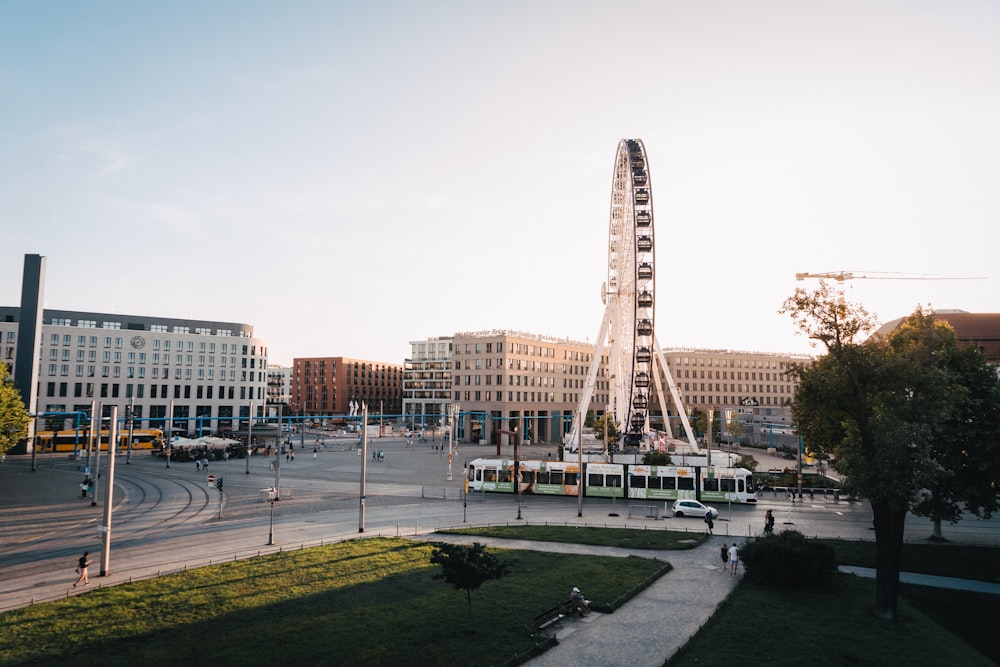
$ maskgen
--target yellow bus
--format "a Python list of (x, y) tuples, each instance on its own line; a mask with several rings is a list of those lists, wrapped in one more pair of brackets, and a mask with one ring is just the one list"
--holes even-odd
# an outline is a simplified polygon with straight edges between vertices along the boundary
[[(39, 452), (73, 452), (79, 450), (86, 450), (89, 433), (89, 429), (83, 427), (78, 430), (42, 431), (38, 432)], [(159, 429), (132, 429), (132, 449), (152, 449), (162, 447), (163, 439), (163, 432)], [(119, 450), (128, 448), (128, 430), (124, 429), (119, 432)], [(100, 433), (101, 451), (107, 451), (109, 431), (105, 429)]]

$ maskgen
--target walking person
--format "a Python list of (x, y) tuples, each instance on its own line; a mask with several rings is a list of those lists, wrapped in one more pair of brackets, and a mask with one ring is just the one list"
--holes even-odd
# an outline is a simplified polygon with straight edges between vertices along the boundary
[(714, 527), (714, 523), (711, 511), (706, 512), (704, 521), (707, 524), (709, 533), (712, 534)]
[(721, 548), (720, 552), (722, 563), (722, 570), (725, 574), (728, 568), (728, 558), (729, 550), (728, 545), (724, 543)]
[(739, 558), (739, 551), (735, 543), (729, 548), (729, 563), (731, 568), (731, 572), (734, 576), (737, 574)]
[(79, 577), (73, 585), (75, 588), (82, 581), (84, 586), (89, 585), (88, 570), (91, 561), (89, 556), (89, 552), (84, 552), (82, 556), (79, 558), (77, 570)]
[(767, 536), (773, 533), (774, 523), (775, 522), (772, 509), (768, 509), (766, 513), (764, 531)]

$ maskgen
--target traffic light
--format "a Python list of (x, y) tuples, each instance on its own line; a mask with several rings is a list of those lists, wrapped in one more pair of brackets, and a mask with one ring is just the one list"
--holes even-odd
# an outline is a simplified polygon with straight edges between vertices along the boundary
[(217, 489), (221, 492), (223, 489), (223, 477), (219, 476), (216, 480), (215, 485)]

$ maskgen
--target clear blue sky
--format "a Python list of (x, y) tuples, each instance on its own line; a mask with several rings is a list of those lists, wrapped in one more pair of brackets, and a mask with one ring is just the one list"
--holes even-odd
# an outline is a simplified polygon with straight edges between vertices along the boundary
[(921, 304), (980, 312), (1000, 312), (994, 269), (1000, 232), (1000, 3), (990, 1), (466, 2), (333, 2), (0, 0), (0, 304), (18, 305), (23, 254), (48, 257), (47, 308), (248, 322), (269, 342), (271, 361), (289, 363), (294, 356), (336, 355), (401, 363), (413, 340), (471, 330), (503, 328), (592, 341), (601, 321), (612, 160), (620, 138), (643, 138), (650, 155), (657, 244), (657, 335), (661, 345), (811, 352), (779, 307), (798, 285), (794, 273), (842, 270), (991, 276), (981, 281), (852, 281), (847, 295), (889, 321)]

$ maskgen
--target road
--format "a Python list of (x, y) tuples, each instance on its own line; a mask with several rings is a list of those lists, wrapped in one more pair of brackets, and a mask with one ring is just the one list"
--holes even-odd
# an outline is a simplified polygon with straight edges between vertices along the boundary
[[(495, 453), (495, 447), (463, 445), (452, 461), (452, 480), (447, 480), (447, 453), (440, 442), (414, 443), (411, 449), (402, 438), (374, 439), (369, 448), (385, 452), (382, 463), (367, 458), (363, 532), (359, 504), (361, 463), (356, 440), (324, 438), (324, 448), (314, 456), (315, 435), (301, 449), (296, 438), (295, 461), (282, 457), (275, 472), (272, 458), (256, 456), (246, 459), (212, 463), (208, 472), (195, 470), (195, 463), (166, 462), (145, 452), (117, 459), (110, 559), (105, 576), (92, 576), (92, 586), (111, 583), (279, 550), (367, 535), (423, 534), (445, 527), (506, 523), (559, 523), (705, 532), (700, 519), (630, 517), (626, 504), (608, 499), (585, 499), (580, 517), (576, 498), (528, 497), (478, 494), (463, 498), (463, 461)], [(0, 590), (0, 611), (73, 593), (75, 559), (86, 549), (95, 557), (92, 572), (97, 575), (105, 489), (100, 490), (98, 506), (79, 497), (80, 464), (63, 456), (39, 457), (32, 472), (29, 457), (11, 457), (0, 469), (0, 569), (5, 583)], [(869, 505), (819, 496), (790, 503), (781, 493), (765, 492), (757, 505), (720, 505), (715, 534), (746, 537), (762, 531), (764, 509), (773, 509), (779, 529), (793, 528), (809, 536), (873, 539)], [(945, 528), (945, 536), (956, 542), (996, 546), (1000, 541), (1000, 520), (982, 521), (973, 518)], [(928, 520), (910, 516), (907, 523), (906, 540), (921, 541), (931, 533)], [(275, 484), (276, 471), (280, 476), (281, 499), (273, 504), (262, 500), (262, 491)], [(218, 491), (207, 483), (207, 473), (224, 478), (223, 504)], [(554, 449), (535, 445), (527, 448), (527, 457), (554, 453)]]

